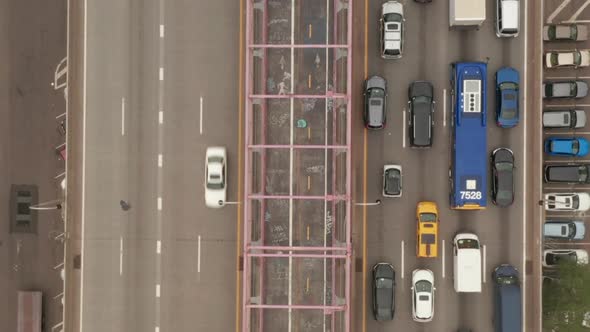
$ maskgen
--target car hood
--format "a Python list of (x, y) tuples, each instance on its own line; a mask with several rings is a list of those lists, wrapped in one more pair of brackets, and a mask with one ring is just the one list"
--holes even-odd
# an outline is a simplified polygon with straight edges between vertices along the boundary
[(383, 78), (379, 76), (373, 76), (369, 78), (366, 83), (366, 89), (375, 88), (380, 88), (384, 90), (386, 90), (386, 80)]
[(418, 81), (413, 83), (412, 82), (409, 93), (409, 98), (411, 99), (415, 97), (422, 96), (426, 96), (432, 98), (433, 98), (433, 87), (431, 83), (424, 81)]
[(587, 193), (578, 193), (579, 197), (579, 210), (584, 211), (590, 209), (590, 195)]
[(519, 82), (519, 74), (517, 70), (513, 68), (509, 67), (505, 67), (497, 71), (496, 78), (496, 83), (499, 84), (506, 82), (512, 82), (518, 84)]
[(575, 227), (576, 229), (574, 239), (576, 240), (580, 240), (584, 239), (585, 235), (585, 223), (581, 221), (574, 221)]
[(382, 14), (386, 14), (395, 13), (399, 14), (403, 16), (403, 5), (400, 3), (396, 1), (387, 1), (389, 2), (385, 2), (382, 6)]

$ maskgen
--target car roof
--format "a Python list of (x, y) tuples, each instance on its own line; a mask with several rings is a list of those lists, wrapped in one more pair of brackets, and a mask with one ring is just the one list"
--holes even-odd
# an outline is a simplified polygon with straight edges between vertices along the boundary
[(431, 127), (432, 123), (431, 112), (431, 107), (429, 103), (414, 103), (412, 109), (414, 118), (413, 131), (413, 143), (416, 145), (423, 146), (430, 145), (431, 141)]

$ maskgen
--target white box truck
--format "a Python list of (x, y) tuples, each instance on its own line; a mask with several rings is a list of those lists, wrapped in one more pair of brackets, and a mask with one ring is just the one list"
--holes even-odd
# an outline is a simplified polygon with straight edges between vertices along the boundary
[(450, 23), (450, 27), (480, 27), (486, 19), (486, 0), (449, 0), (450, 16), (449, 15)]
[(480, 243), (477, 235), (470, 233), (460, 233), (455, 236), (453, 240), (454, 288), (456, 292), (481, 292), (482, 282), (482, 268)]

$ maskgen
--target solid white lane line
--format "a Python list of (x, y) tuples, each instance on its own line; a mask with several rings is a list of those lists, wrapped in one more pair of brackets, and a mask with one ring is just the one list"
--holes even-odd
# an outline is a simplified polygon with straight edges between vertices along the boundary
[(401, 242), (401, 277), (403, 280), (405, 275), (404, 273), (405, 269), (404, 262), (405, 262), (404, 255), (405, 244), (403, 240)]
[(590, 107), (590, 104), (565, 104), (557, 105), (545, 104), (545, 107), (550, 107), (548, 108), (555, 107), (565, 107), (569, 108), (576, 107), (576, 108), (581, 107)]
[(120, 237), (120, 245), (119, 270), (121, 276), (123, 273), (123, 251), (124, 253), (123, 244), (123, 239), (124, 238)]
[(156, 289), (155, 291), (156, 295), (155, 294), (156, 298), (160, 298), (160, 284), (156, 284)]
[(159, 111), (159, 115), (158, 113), (159, 119), (159, 124), (163, 124), (164, 118), (164, 116), (163, 111)]
[[(545, 77), (545, 80), (557, 80), (564, 79), (562, 80), (569, 79), (590, 79), (590, 76), (577, 76), (573, 75), (575, 76), (563, 76)], [(562, 51), (561, 49), (560, 51)]]
[(156, 245), (156, 252), (157, 254), (161, 254), (161, 241), (159, 240), (157, 240)]
[(155, 326), (155, 332), (160, 332), (159, 326)]
[(122, 122), (121, 131), (121, 135), (124, 136), (125, 134), (125, 99), (123, 96), (121, 103), (121, 124)]
[(590, 4), (590, 0), (586, 0), (586, 2), (578, 8), (578, 10), (567, 20), (564, 22), (572, 22), (576, 20), (577, 18), (586, 7)]
[(545, 160), (545, 164), (558, 163), (589, 163), (590, 161), (590, 160), (574, 159), (569, 159), (565, 160)]
[(162, 154), (158, 154), (158, 167), (161, 168), (162, 168), (163, 164), (163, 158)]
[(446, 122), (447, 104), (446, 99), (447, 94), (446, 89), (443, 89), (443, 126), (447, 127), (446, 126)]
[(571, 0), (564, 0), (549, 16), (547, 19), (547, 23), (552, 23), (554, 18), (568, 5)]
[(164, 80), (164, 69), (165, 68), (161, 67), (159, 69), (159, 80), (162, 81)]
[(162, 24), (160, 24), (160, 38), (164, 38), (165, 34), (165, 26)]
[(402, 129), (403, 127), (402, 136), (403, 134), (402, 141), (402, 147), (405, 148), (406, 146), (406, 129), (407, 125), (406, 120), (406, 110), (404, 107), (402, 114), (403, 114), (403, 118), (402, 122), (403, 124)]
[(198, 248), (197, 266), (197, 272), (200, 273), (201, 269), (201, 237), (199, 234), (198, 239)]
[(444, 280), (445, 276), (445, 241), (443, 238), (442, 243), (442, 277)]
[(199, 124), (200, 134), (204, 133), (203, 132), (203, 97), (200, 97), (200, 117)]
[(483, 273), (483, 283), (486, 283), (486, 245), (482, 245), (483, 251), (483, 267), (482, 265)]
[(157, 199), (157, 210), (160, 211), (162, 210), (162, 199), (163, 198), (159, 197)]
[[(528, 87), (527, 81), (528, 39), (528, 32), (527, 13), (528, 1), (524, 0), (524, 22), (523, 33), (524, 37), (523, 68), (523, 77), (525, 78), (523, 86), (523, 134), (523, 148), (524, 154), (522, 172), (522, 179), (523, 197), (522, 212), (523, 216), (521, 220), (522, 224), (522, 262), (521, 271), (525, 271), (526, 261), (527, 236), (526, 232), (527, 218), (527, 178), (524, 173), (527, 168), (527, 112), (526, 106)], [(521, 303), (521, 312), (526, 312), (526, 288), (526, 273), (521, 273), (522, 286), (522, 298), (524, 299)], [(526, 332), (526, 318), (522, 320), (522, 330)]]
[[(85, 246), (85, 223), (86, 175), (86, 152), (87, 142), (86, 138), (87, 126), (87, 59), (88, 19), (88, 1), (84, 0), (84, 7), (83, 58), (83, 87), (82, 92), (83, 114), (82, 118), (83, 123), (82, 138), (82, 161), (81, 208), (81, 265), (80, 269), (81, 273), (80, 278), (80, 284), (84, 286), (85, 276), (84, 278)], [(80, 324), (80, 330), (83, 330), (84, 326), (84, 287), (80, 287)]]

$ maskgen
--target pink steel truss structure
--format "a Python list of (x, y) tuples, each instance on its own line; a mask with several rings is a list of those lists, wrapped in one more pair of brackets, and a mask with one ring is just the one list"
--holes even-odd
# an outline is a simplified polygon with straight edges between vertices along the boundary
[(351, 269), (352, 265), (351, 222), (351, 156), (352, 0), (246, 0), (245, 129), (245, 160), (244, 213), (242, 330), (255, 332), (270, 331), (351, 331)]

